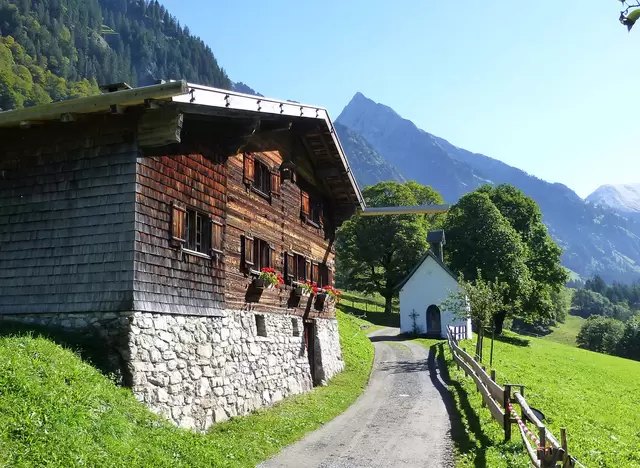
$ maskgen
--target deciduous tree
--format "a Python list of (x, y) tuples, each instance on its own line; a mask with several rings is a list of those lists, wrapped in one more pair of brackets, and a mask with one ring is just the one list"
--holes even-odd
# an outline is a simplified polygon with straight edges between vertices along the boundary
[[(341, 287), (369, 293), (378, 292), (385, 298), (385, 312), (391, 313), (392, 298), (397, 294), (396, 287), (408, 274), (428, 248), (426, 237), (428, 229), (439, 226), (439, 215), (401, 215), (370, 217), (355, 215), (352, 219), (344, 223), (338, 233), (336, 246), (337, 258), (337, 280)], [(365, 189), (363, 193), (366, 204), (371, 207), (394, 206), (411, 206), (443, 203), (441, 196), (434, 190), (416, 183), (382, 182)]]

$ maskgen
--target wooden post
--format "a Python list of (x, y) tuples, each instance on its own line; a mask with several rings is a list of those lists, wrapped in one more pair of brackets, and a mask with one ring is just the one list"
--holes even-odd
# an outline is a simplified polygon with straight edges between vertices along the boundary
[(538, 426), (540, 445), (538, 452), (538, 457), (540, 461), (540, 468), (548, 468), (546, 453), (546, 431), (545, 426), (541, 425), (542, 426)]
[(570, 462), (571, 461), (568, 450), (566, 428), (561, 428), (561, 445), (564, 452), (563, 456), (562, 463), (563, 468), (569, 468), (571, 467)]
[(505, 411), (504, 419), (504, 423), (503, 423), (505, 435), (505, 441), (511, 441), (511, 413), (508, 408), (510, 405), (511, 385), (505, 383), (504, 392), (503, 403), (504, 413)]

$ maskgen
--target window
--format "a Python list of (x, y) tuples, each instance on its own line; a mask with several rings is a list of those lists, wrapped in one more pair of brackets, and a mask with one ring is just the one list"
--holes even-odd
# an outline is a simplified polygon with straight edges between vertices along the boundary
[(286, 254), (285, 275), (287, 283), (291, 285), (294, 281), (301, 282), (310, 279), (310, 272), (308, 273), (310, 269), (310, 261), (302, 255), (292, 252), (287, 252)]
[(243, 259), (246, 270), (260, 271), (262, 268), (275, 267), (275, 250), (265, 241), (261, 239), (248, 236), (244, 236), (243, 241)]
[(306, 221), (318, 227), (322, 227), (323, 221), (323, 209), (322, 200), (318, 197), (311, 195), (305, 191), (301, 191), (301, 217)]
[(171, 220), (171, 244), (176, 247), (180, 247), (192, 252), (196, 252), (206, 255), (210, 255), (212, 250), (217, 252), (222, 253), (223, 231), (223, 227), (222, 223), (212, 220), (210, 216), (202, 212), (192, 208), (184, 208), (175, 203), (172, 203)]
[(205, 254), (210, 254), (211, 233), (209, 226), (209, 218), (205, 215), (195, 210), (187, 209), (186, 214), (185, 243), (185, 249)]
[(254, 160), (254, 164), (255, 178), (253, 185), (253, 187), (264, 195), (269, 195), (271, 192), (271, 173), (269, 169), (266, 165), (261, 162)]
[(262, 337), (266, 337), (267, 335), (266, 325), (265, 318), (263, 315), (254, 315), (255, 319), (257, 335)]
[(292, 325), (292, 334), (294, 337), (298, 337), (300, 336), (300, 332), (298, 320), (297, 318), (293, 318), (291, 319)]
[(269, 199), (274, 195), (280, 195), (281, 176), (278, 168), (272, 169), (264, 162), (259, 160), (251, 153), (244, 154), (243, 169), (243, 180), (246, 185), (259, 194)]

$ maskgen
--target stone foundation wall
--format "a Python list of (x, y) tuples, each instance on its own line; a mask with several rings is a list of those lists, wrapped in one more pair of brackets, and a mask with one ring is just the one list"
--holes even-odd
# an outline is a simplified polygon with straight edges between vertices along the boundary
[[(131, 362), (134, 378), (133, 389), (138, 399), (149, 405), (153, 410), (166, 416), (182, 427), (205, 430), (213, 424), (237, 415), (247, 414), (257, 408), (277, 402), (288, 396), (308, 391), (312, 388), (310, 368), (302, 333), (302, 318), (276, 314), (258, 314), (236, 311), (227, 311), (226, 317), (200, 317), (135, 313), (131, 326)], [(259, 336), (255, 316), (264, 318), (266, 336)], [(297, 321), (298, 336), (294, 336), (293, 320)]]
[(338, 329), (338, 322), (334, 319), (316, 319), (315, 322), (315, 373), (314, 380), (317, 384), (324, 385), (333, 377), (344, 370), (345, 363), (342, 358)]
[[(119, 368), (124, 384), (131, 387), (137, 399), (148, 405), (154, 412), (164, 415), (179, 426), (204, 431), (213, 424), (277, 402), (289, 396), (309, 391), (313, 385), (310, 365), (304, 338), (304, 325), (301, 317), (288, 315), (226, 310), (223, 317), (156, 314), (145, 312), (18, 315), (0, 315), (0, 326), (6, 321), (76, 332), (78, 336), (99, 338), (96, 345), (111, 363), (110, 373)], [(315, 319), (315, 383), (324, 384), (344, 368), (339, 341), (338, 326), (336, 319)]]

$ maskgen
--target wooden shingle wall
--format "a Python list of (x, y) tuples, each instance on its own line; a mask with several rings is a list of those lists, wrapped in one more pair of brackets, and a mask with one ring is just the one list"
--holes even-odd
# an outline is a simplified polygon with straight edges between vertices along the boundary
[(165, 313), (218, 315), (224, 307), (224, 257), (213, 255), (210, 259), (187, 253), (171, 243), (171, 219), (172, 203), (188, 208), (193, 208), (222, 223), (225, 219), (224, 207), (226, 196), (226, 171), (222, 160), (211, 151), (191, 151), (181, 148), (169, 155), (155, 156), (141, 156), (138, 160), (136, 181), (136, 220), (134, 308), (140, 311)]
[(0, 313), (53, 313), (131, 310), (132, 303), (136, 151), (130, 129), (133, 123), (126, 116), (100, 116), (83, 122), (55, 123), (24, 129), (4, 130), (0, 135), (2, 146), (0, 150)]

